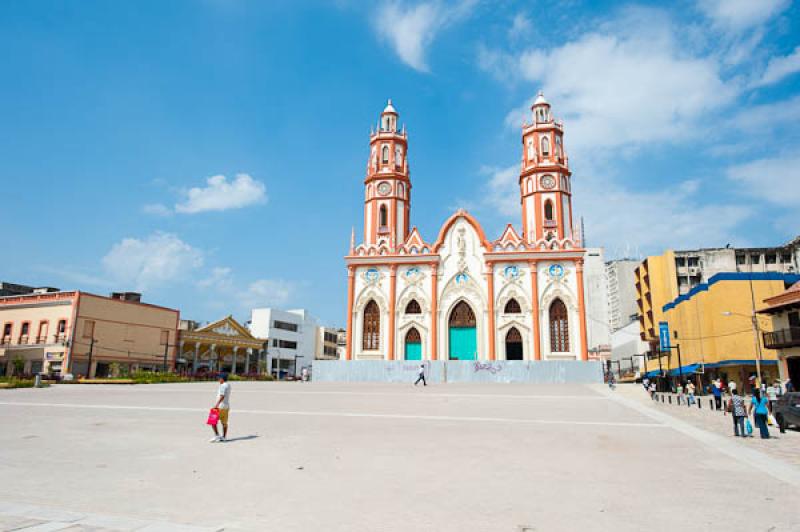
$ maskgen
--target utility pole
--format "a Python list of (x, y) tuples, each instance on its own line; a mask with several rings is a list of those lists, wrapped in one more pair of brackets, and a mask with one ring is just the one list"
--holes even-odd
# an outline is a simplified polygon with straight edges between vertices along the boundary
[(167, 371), (167, 364), (168, 352), (169, 344), (165, 343), (163, 359), (163, 372), (166, 373)]
[(93, 336), (92, 336), (90, 340), (90, 343), (88, 355), (88, 359), (87, 378), (91, 378), (92, 370), (93, 347), (95, 342), (95, 340)]

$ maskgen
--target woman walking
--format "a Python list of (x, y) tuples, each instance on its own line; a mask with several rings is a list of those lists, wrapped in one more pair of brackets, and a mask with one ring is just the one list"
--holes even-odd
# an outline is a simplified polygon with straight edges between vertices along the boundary
[(753, 395), (750, 406), (750, 413), (754, 413), (754, 420), (759, 429), (761, 438), (766, 439), (770, 438), (767, 426), (768, 408), (768, 402), (767, 398), (762, 396), (761, 392), (757, 387), (753, 387)]
[(738, 437), (746, 437), (747, 435), (745, 428), (745, 419), (747, 418), (747, 414), (744, 399), (734, 390), (731, 392), (731, 396), (727, 406), (727, 409), (732, 415), (734, 426), (734, 435)]

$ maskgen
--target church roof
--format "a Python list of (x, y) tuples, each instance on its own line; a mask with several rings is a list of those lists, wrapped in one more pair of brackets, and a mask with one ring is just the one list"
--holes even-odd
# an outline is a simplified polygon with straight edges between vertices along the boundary
[(522, 244), (522, 239), (519, 235), (515, 230), (511, 224), (507, 224), (506, 228), (500, 238), (494, 242), (495, 247), (500, 247), (501, 249), (505, 249), (509, 247), (516, 248)]
[(394, 114), (398, 114), (394, 107), (393, 107), (391, 99), (388, 99), (387, 105), (383, 111), (383, 114), (390, 113)]
[(549, 103), (545, 98), (542, 91), (539, 91), (539, 92), (536, 99), (535, 100), (533, 106), (545, 104), (543, 105), (549, 105)]

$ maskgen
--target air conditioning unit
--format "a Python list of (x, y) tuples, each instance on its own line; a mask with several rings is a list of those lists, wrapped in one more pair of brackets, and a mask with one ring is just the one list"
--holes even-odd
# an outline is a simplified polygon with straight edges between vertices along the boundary
[(700, 273), (700, 268), (698, 267), (689, 267), (688, 270), (689, 275), (696, 275)]

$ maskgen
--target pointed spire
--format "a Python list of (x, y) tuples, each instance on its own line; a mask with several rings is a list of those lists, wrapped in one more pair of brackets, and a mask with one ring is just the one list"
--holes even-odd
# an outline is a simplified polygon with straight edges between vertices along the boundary
[(350, 250), (350, 254), (353, 254), (355, 247), (355, 229), (353, 225), (351, 228)]

